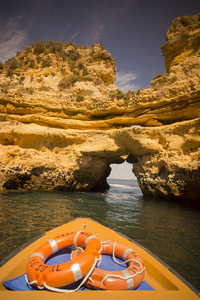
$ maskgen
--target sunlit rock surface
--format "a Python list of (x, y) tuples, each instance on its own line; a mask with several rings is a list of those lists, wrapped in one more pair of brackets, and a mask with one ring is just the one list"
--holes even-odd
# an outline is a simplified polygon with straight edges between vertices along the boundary
[(99, 43), (90, 47), (78, 46), (71, 43), (39, 42), (26, 48), (14, 58), (7, 61), (4, 65), (0, 65), (0, 151), (1, 155), (0, 168), (0, 189), (39, 189), (72, 191), (73, 190), (89, 191), (94, 190), (104, 190), (108, 188), (106, 180), (110, 173), (110, 163), (121, 163), (126, 160), (133, 165), (133, 170), (144, 195), (183, 202), (193, 205), (198, 205), (200, 190), (199, 138), (200, 108), (200, 14), (190, 17), (182, 17), (174, 20), (166, 36), (166, 42), (162, 47), (166, 65), (166, 74), (156, 74), (149, 89), (123, 93), (114, 85), (116, 69), (115, 62), (109, 53)]

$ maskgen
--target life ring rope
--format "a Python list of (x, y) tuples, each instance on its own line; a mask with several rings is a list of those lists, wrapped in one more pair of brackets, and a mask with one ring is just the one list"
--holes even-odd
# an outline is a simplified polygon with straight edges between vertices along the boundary
[(101, 286), (102, 286), (104, 281), (109, 277), (121, 279), (127, 281), (130, 279), (134, 278), (135, 277), (140, 274), (142, 274), (145, 270), (144, 268), (143, 270), (138, 272), (133, 275), (127, 276), (128, 277), (123, 277), (119, 275), (111, 274), (106, 275), (101, 282)]
[[(145, 266), (144, 268), (140, 261), (133, 259), (129, 259), (122, 262), (117, 261), (116, 257), (115, 256), (115, 250), (116, 242), (115, 240), (113, 247), (113, 258), (116, 263), (120, 265), (127, 264), (125, 263), (133, 261), (138, 263), (141, 267), (142, 268), (144, 269), (143, 271), (145, 271), (145, 268)], [(133, 250), (131, 249), (130, 249), (131, 251)]]
[[(25, 279), (27, 284), (29, 285), (33, 285), (37, 283), (37, 280), (29, 281), (26, 273), (25, 274)], [(43, 287), (42, 286), (42, 288), (43, 288)]]
[(77, 288), (72, 290), (66, 289), (61, 289), (52, 287), (48, 285), (44, 282), (44, 287), (49, 290), (54, 292), (67, 293), (72, 293), (78, 291), (88, 279), (92, 273), (95, 267), (97, 262), (97, 258), (95, 258), (95, 261), (91, 269), (87, 275), (85, 276), (80, 284)]

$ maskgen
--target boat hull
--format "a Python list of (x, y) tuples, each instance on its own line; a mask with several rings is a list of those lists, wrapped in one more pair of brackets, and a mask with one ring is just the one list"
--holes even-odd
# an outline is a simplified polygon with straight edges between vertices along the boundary
[(0, 299), (4, 300), (25, 299), (38, 299), (38, 298), (47, 300), (56, 299), (66, 299), (66, 295), (62, 293), (56, 293), (44, 290), (40, 291), (11, 291), (5, 288), (3, 282), (8, 281), (20, 276), (25, 272), (28, 259), (35, 250), (44, 243), (55, 236), (72, 231), (79, 231), (86, 224), (85, 230), (94, 234), (101, 240), (112, 240), (127, 246), (133, 249), (140, 255), (144, 263), (146, 270), (145, 280), (152, 290), (120, 290), (116, 291), (94, 290), (90, 291), (86, 290), (68, 294), (67, 297), (71, 299), (85, 299), (89, 300), (95, 298), (108, 300), (115, 299), (144, 299), (157, 299), (161, 300), (168, 299), (172, 300), (177, 299), (183, 300), (186, 299), (191, 300), (199, 299), (196, 290), (186, 282), (176, 273), (145, 249), (135, 242), (108, 228), (90, 219), (80, 218), (49, 231), (24, 248), (17, 254), (6, 262), (0, 269)]

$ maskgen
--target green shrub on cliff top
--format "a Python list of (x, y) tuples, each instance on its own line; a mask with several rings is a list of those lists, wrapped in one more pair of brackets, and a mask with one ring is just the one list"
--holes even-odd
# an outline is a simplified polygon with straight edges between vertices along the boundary
[(42, 61), (42, 68), (47, 68), (51, 66), (51, 61), (47, 59), (46, 59)]
[(189, 17), (185, 16), (184, 16), (180, 18), (180, 21), (183, 26), (186, 26), (190, 24), (190, 20)]
[(35, 43), (37, 44), (32, 45), (34, 50), (33, 53), (38, 55), (44, 52), (45, 50), (46, 43), (43, 41), (39, 41), (37, 42)]
[(70, 76), (61, 80), (58, 86), (60, 90), (66, 89), (72, 87), (75, 83), (75, 82), (83, 80), (82, 79), (82, 77), (78, 75), (77, 75), (74, 74)]
[(195, 52), (198, 51), (199, 47), (200, 49), (200, 36), (197, 36), (193, 38), (192, 42), (192, 46)]
[(123, 98), (125, 94), (120, 90), (116, 90), (118, 91), (114, 91), (110, 92), (109, 97), (111, 100), (114, 100), (115, 98), (118, 99), (118, 100)]
[[(47, 54), (52, 53), (58, 55), (58, 57), (60, 57), (65, 61), (69, 59), (74, 61), (78, 60), (81, 56), (78, 51), (75, 50), (79, 47), (72, 43), (65, 43), (53, 41), (46, 42), (42, 41), (39, 41), (34, 44), (32, 44), (33, 52), (34, 54), (39, 55), (43, 53)], [(65, 49), (70, 46), (73, 46), (73, 48), (66, 52)]]
[(157, 73), (157, 75), (156, 73), (153, 79), (153, 80), (156, 79), (157, 79), (163, 76), (162, 75), (161, 73)]
[(14, 70), (18, 68), (20, 68), (20, 64), (18, 60), (14, 58), (12, 58), (8, 60), (5, 62), (6, 67), (7, 67), (12, 70)]
[(8, 77), (12, 77), (14, 73), (13, 74), (13, 69), (12, 71), (9, 67), (6, 73), (7, 78)]
[(71, 50), (67, 52), (67, 57), (68, 55), (69, 59), (74, 60), (74, 61), (79, 59), (81, 56), (79, 53), (79, 52)]
[(50, 41), (46, 43), (46, 48), (50, 49), (49, 50), (49, 52), (54, 53), (61, 53), (62, 51), (62, 44), (63, 43), (54, 41)]
[(58, 86), (60, 90), (67, 89), (73, 86), (76, 82), (85, 81), (93, 81), (96, 85), (95, 81), (97, 80), (95, 79), (89, 75), (87, 76), (83, 76), (85, 77), (81, 76), (78, 72), (77, 74), (73, 74), (70, 76), (66, 78), (63, 78), (58, 85)]

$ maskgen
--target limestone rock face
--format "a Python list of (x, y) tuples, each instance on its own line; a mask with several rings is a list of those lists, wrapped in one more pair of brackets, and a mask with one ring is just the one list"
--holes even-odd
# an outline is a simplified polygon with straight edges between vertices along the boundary
[(177, 18), (173, 21), (166, 35), (166, 43), (162, 47), (163, 54), (165, 55), (165, 61), (167, 73), (170, 69), (170, 68), (183, 62), (187, 59), (197, 54), (199, 49), (199, 29), (200, 19), (199, 14), (189, 17), (185, 16)]
[(74, 191), (105, 190), (109, 187), (106, 180), (110, 173), (110, 164), (121, 163), (126, 160), (133, 165), (133, 171), (145, 196), (175, 200), (199, 206), (200, 182), (199, 148), (200, 142), (199, 128), (200, 120), (200, 49), (200, 14), (192, 17), (183, 17), (175, 20), (167, 33), (166, 42), (162, 47), (166, 65), (166, 74), (156, 74), (149, 89), (123, 93), (114, 85), (116, 69), (115, 62), (109, 53), (99, 43), (89, 47), (83, 46), (79, 47), (71, 43), (39, 42), (26, 48), (14, 58), (7, 61), (0, 69), (0, 186), (1, 190), (8, 189), (40, 189)]

